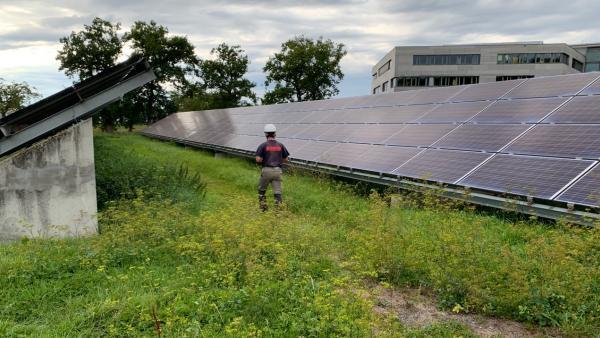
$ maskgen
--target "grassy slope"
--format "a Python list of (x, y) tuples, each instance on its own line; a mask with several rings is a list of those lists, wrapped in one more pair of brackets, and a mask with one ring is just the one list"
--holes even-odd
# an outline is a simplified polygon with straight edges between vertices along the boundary
[(237, 159), (215, 159), (207, 154), (132, 135), (111, 136), (99, 135), (96, 139), (97, 147), (132, 150), (159, 163), (186, 163), (202, 174), (209, 186), (206, 198), (201, 205), (172, 205), (165, 201), (148, 201), (142, 198), (113, 205), (100, 216), (102, 235), (93, 238), (70, 240), (31, 240), (0, 247), (0, 335), (155, 335), (153, 311), (167, 336), (193, 335), (358, 336), (395, 333), (412, 336), (445, 335), (470, 335), (467, 329), (452, 322), (414, 331), (373, 313), (368, 300), (354, 294), (366, 278), (393, 285), (423, 286), (435, 290), (441, 306), (513, 318), (534, 323), (557, 326), (570, 335), (594, 335), (599, 328), (600, 298), (600, 237), (597, 231), (553, 228), (531, 222), (515, 223), (466, 211), (452, 211), (442, 205), (428, 209), (405, 208), (389, 209), (379, 198), (362, 198), (325, 179), (296, 175), (285, 177), (284, 190), (288, 210), (263, 214), (256, 213), (256, 167)]

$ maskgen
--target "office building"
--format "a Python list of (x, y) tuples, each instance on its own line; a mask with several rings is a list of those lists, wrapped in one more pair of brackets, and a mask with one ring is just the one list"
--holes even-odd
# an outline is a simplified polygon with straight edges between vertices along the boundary
[(421, 88), (471, 84), (544, 76), (568, 74), (600, 70), (600, 43), (594, 44), (568, 45), (564, 43), (546, 44), (542, 42), (518, 42), (516, 43), (505, 43), (429, 46), (403, 46), (395, 47), (382, 58), (372, 69), (372, 94)]

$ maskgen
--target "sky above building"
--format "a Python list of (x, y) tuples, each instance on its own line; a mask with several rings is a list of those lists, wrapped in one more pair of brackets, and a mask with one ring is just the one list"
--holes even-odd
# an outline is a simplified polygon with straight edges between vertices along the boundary
[(255, 0), (222, 1), (186, 0), (60, 0), (52, 1), (0, 0), (0, 78), (11, 81), (25, 81), (34, 86), (45, 96), (69, 86), (73, 82), (58, 70), (59, 65), (55, 58), (60, 45), (58, 40), (72, 31), (79, 31), (96, 16), (122, 24), (123, 32), (135, 21), (154, 21), (169, 28), (171, 34), (184, 35), (194, 44), (198, 57), (210, 58), (210, 50), (222, 42), (240, 45), (248, 53), (251, 63), (247, 77), (257, 84), (256, 91), (260, 96), (264, 91), (264, 76), (262, 69), (269, 56), (279, 50), (282, 42), (299, 35), (316, 38), (321, 36), (346, 45), (348, 55), (342, 60), (342, 69), (346, 76), (340, 85), (340, 97), (369, 94), (372, 66), (395, 46), (531, 41), (578, 43), (600, 42), (600, 27), (597, 23), (597, 15), (600, 11), (600, 1), (592, 0), (559, 1), (555, 0), (469, 0), (401, 0), (395, 1), (331, 0), (327, 1)]

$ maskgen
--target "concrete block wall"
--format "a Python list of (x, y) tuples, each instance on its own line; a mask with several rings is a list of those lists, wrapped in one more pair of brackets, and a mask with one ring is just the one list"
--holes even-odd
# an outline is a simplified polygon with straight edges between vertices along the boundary
[(17, 152), (0, 159), (0, 241), (10, 241), (25, 237), (76, 237), (97, 234), (97, 207), (95, 177), (92, 121), (88, 119)]

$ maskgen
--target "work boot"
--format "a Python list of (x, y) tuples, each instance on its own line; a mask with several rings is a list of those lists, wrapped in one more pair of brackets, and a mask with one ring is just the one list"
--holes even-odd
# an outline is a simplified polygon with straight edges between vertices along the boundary
[(282, 204), (282, 195), (280, 194), (274, 194), (274, 198), (276, 207), (280, 208)]
[(266, 200), (265, 191), (259, 191), (259, 195), (258, 196), (260, 209), (262, 212), (266, 212), (268, 209), (267, 203)]

